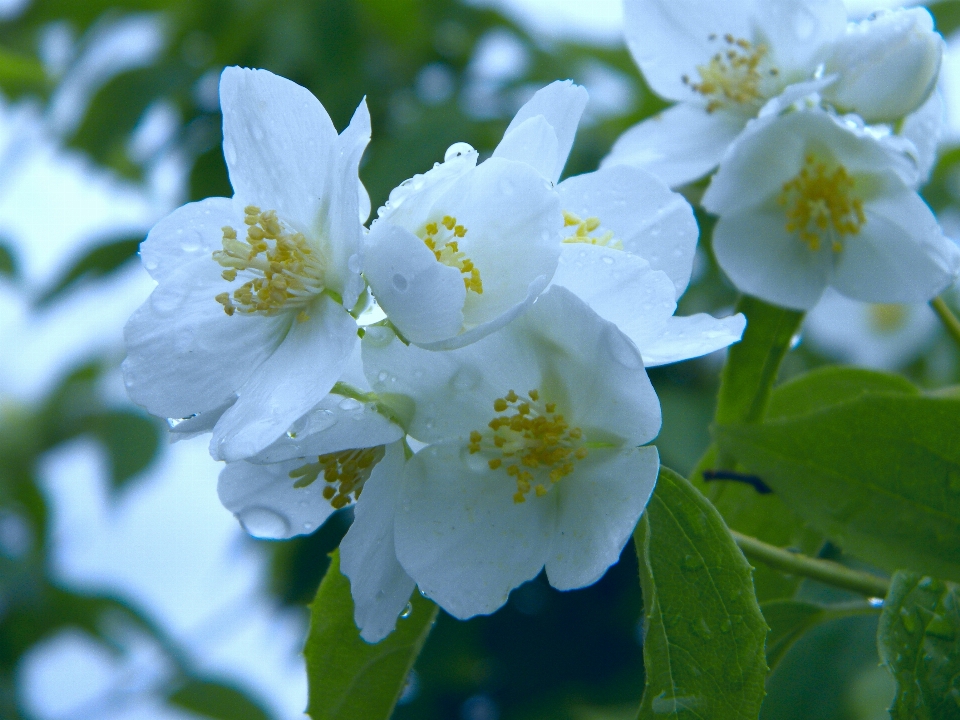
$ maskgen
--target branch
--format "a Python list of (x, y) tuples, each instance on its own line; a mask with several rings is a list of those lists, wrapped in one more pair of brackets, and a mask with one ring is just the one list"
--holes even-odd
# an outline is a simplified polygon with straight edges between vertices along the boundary
[(930, 301), (930, 305), (939, 317), (942, 323), (955, 342), (960, 346), (960, 319), (957, 318), (941, 296)]

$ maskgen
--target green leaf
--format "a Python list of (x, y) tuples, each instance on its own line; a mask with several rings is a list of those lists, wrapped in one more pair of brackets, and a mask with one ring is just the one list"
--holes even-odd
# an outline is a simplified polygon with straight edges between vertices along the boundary
[(882, 661), (894, 675), (898, 689), (890, 713), (893, 720), (960, 720), (960, 586), (910, 572), (897, 572), (893, 578), (890, 592), (885, 601), (878, 630), (878, 647)]
[(931, 3), (927, 8), (931, 13), (935, 20), (935, 25), (938, 32), (947, 37), (960, 27), (960, 3), (955, 0), (942, 0), (938, 2)]
[(13, 251), (7, 243), (0, 241), (0, 275), (5, 275), (15, 280), (19, 275), (19, 268), (18, 263)]
[(270, 715), (260, 704), (251, 699), (239, 689), (219, 682), (197, 679), (190, 679), (168, 697), (170, 703), (193, 712), (218, 720), (270, 720)]
[(46, 305), (82, 278), (87, 277), (96, 277), (112, 272), (137, 255), (140, 241), (144, 238), (138, 236), (115, 240), (95, 247), (77, 260), (61, 278), (37, 300), (37, 305)]
[(415, 591), (411, 599), (411, 611), (407, 617), (399, 619), (396, 631), (377, 644), (370, 644), (361, 639), (353, 618), (354, 608), (348, 579), (339, 571), (339, 551), (331, 554), (331, 562), (311, 607), (311, 624), (305, 647), (309, 688), (308, 713), (313, 720), (388, 720), (403, 689), (408, 675), (435, 621), (438, 607)]
[(911, 395), (919, 395), (919, 389), (902, 376), (867, 369), (841, 366), (825, 366), (799, 376), (777, 387), (771, 395), (766, 419), (771, 420), (800, 416), (872, 393), (897, 393)]
[(865, 603), (855, 603), (832, 606), (803, 601), (782, 599), (763, 603), (759, 606), (770, 629), (766, 643), (766, 661), (772, 672), (793, 645), (806, 632), (820, 623), (847, 617), (876, 614), (880, 610)]
[[(742, 340), (730, 347), (722, 374), (715, 418), (716, 425), (737, 422), (758, 422), (764, 415), (779, 368), (803, 317), (802, 313), (773, 306), (750, 296), (742, 296), (735, 309), (747, 316), (747, 326)], [(730, 527), (774, 545), (796, 547), (808, 553), (814, 553), (822, 540), (813, 532), (774, 494), (760, 495), (752, 486), (730, 481), (705, 481), (702, 472), (716, 468), (735, 469), (734, 456), (720, 453), (715, 445), (702, 457), (690, 480), (715, 506)], [(757, 568), (754, 578), (757, 596), (760, 600), (792, 596), (801, 581), (764, 566)]]
[(889, 393), (865, 393), (859, 397), (806, 414), (767, 421), (762, 425), (734, 425), (716, 428), (717, 441), (764, 481), (801, 517), (853, 555), (888, 570), (906, 567), (950, 579), (960, 578), (960, 432), (960, 399)]
[(767, 629), (754, 595), (750, 568), (714, 507), (682, 477), (667, 468), (661, 468), (657, 487), (635, 533), (644, 601), (644, 662), (647, 680), (638, 720), (670, 718), (708, 718), (712, 720), (756, 720), (764, 694), (764, 683), (767, 672), (763, 647)]
[(113, 488), (118, 491), (131, 479), (148, 467), (156, 457), (160, 446), (161, 434), (156, 422), (139, 413), (128, 411), (111, 411), (89, 417), (86, 421), (90, 428), (105, 445), (110, 455), (112, 472), (111, 476)]
[(22, 91), (31, 90), (46, 90), (49, 86), (48, 79), (43, 64), (36, 58), (29, 55), (18, 53), (5, 48), (0, 48), (0, 86), (10, 94), (16, 94)]

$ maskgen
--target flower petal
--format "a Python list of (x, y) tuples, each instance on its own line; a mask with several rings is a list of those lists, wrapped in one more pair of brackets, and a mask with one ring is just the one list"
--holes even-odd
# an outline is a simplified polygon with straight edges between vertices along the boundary
[(283, 316), (237, 315), (227, 316), (215, 297), (227, 283), (220, 277), (220, 267), (210, 257), (200, 257), (167, 276), (125, 325), (124, 336), (128, 355), (122, 366), (126, 386), (131, 399), (157, 416), (173, 418), (184, 418), (218, 408), (225, 404), (282, 342), (291, 318)]
[(675, 187), (698, 179), (716, 167), (730, 144), (744, 128), (744, 118), (722, 111), (707, 113), (702, 107), (688, 104), (679, 104), (632, 127), (622, 134), (601, 164), (601, 168), (617, 165), (631, 165), (650, 172), (670, 187)]
[[(585, 88), (568, 81), (556, 81), (537, 91), (529, 101), (522, 106), (505, 131), (503, 139), (494, 152), (493, 156), (525, 162), (537, 168), (543, 176), (555, 183), (558, 181), (573, 144), (578, 124), (588, 101), (588, 94)], [(553, 131), (556, 142), (556, 152), (539, 156), (534, 152), (541, 143), (531, 141), (529, 120), (541, 115)], [(524, 127), (525, 142), (519, 142), (511, 135)]]
[(815, 306), (828, 282), (831, 260), (828, 248), (823, 252), (814, 252), (794, 234), (786, 232), (786, 221), (781, 208), (773, 204), (767, 207), (751, 209), (721, 217), (714, 228), (713, 249), (718, 263), (739, 290), (775, 304), (797, 309), (805, 310)]
[(320, 526), (334, 511), (329, 501), (322, 497), (323, 481), (316, 481), (306, 487), (296, 488), (290, 473), (305, 463), (301, 459), (276, 464), (258, 465), (241, 461), (228, 463), (220, 474), (217, 490), (221, 503), (236, 516), (248, 533), (256, 537), (272, 539), (284, 539), (311, 532)]
[(646, 360), (645, 353), (648, 346), (659, 338), (676, 308), (674, 300), (674, 285), (664, 273), (652, 269), (646, 260), (614, 249), (584, 244), (567, 244), (562, 248), (561, 261), (552, 284), (568, 289), (584, 302), (603, 319), (613, 323), (637, 345)]
[(690, 204), (680, 195), (670, 191), (663, 182), (644, 170), (624, 165), (609, 165), (598, 171), (568, 178), (557, 187), (562, 209), (583, 218), (596, 217), (601, 221), (600, 231), (611, 230), (627, 252), (637, 255), (648, 261), (652, 269), (664, 271), (674, 283), (677, 299), (689, 283), (698, 237), (698, 227)]
[(228, 66), (221, 75), (220, 100), (224, 123), (223, 147), (231, 184), (237, 197), (245, 203), (255, 204), (266, 210), (276, 210), (281, 219), (292, 222), (298, 231), (314, 236), (324, 208), (338, 180), (336, 176), (338, 143), (336, 131), (325, 109), (309, 90), (267, 71)]
[(659, 455), (655, 447), (591, 450), (589, 455), (578, 463), (574, 473), (564, 478), (552, 489), (559, 497), (557, 527), (545, 569), (550, 583), (556, 589), (567, 590), (587, 586), (597, 581), (618, 559), (654, 489), (659, 469)]
[(546, 178), (555, 182), (556, 178), (552, 177), (558, 164), (559, 144), (555, 131), (541, 114), (529, 118), (508, 132), (495, 149), (493, 157), (521, 162), (530, 165)]
[[(551, 287), (525, 315), (506, 328), (505, 332), (513, 331), (515, 344), (527, 341), (542, 349), (539, 354), (546, 393), (566, 394), (565, 402), (561, 403), (567, 417), (583, 428), (588, 437), (631, 445), (643, 444), (653, 439), (660, 430), (661, 418), (659, 401), (643, 367), (641, 355), (634, 344), (613, 324), (602, 319), (570, 291), (562, 287)], [(553, 383), (562, 383), (563, 387), (552, 388)]]
[(179, 271), (182, 267), (199, 258), (205, 258), (213, 264), (211, 257), (213, 252), (222, 248), (223, 226), (243, 227), (243, 206), (234, 199), (213, 197), (201, 201), (187, 204), (178, 208), (158, 222), (150, 231), (140, 246), (140, 255), (144, 267), (156, 281), (161, 282)]
[(828, 49), (845, 31), (847, 24), (847, 10), (842, 0), (778, 0), (774, 3), (760, 0), (756, 3), (755, 18), (758, 33), (769, 45), (773, 62), (780, 70), (782, 76), (807, 79), (822, 61)]
[(409, 341), (416, 343), (430, 343), (456, 336), (463, 329), (463, 309), (466, 293), (461, 273), (455, 268), (440, 263), (423, 241), (406, 228), (379, 221), (372, 228), (366, 240), (364, 274), (379, 304), (390, 319)]
[(644, 362), (646, 367), (668, 364), (702, 356), (726, 347), (740, 340), (746, 325), (746, 319), (741, 313), (722, 318), (715, 318), (707, 314), (702, 313), (689, 316), (676, 316), (669, 318), (661, 334), (649, 343), (648, 349), (643, 351)]
[(536, 576), (543, 566), (551, 547), (556, 524), (556, 500), (550, 496), (523, 503), (514, 503), (515, 482), (503, 472), (490, 470), (482, 458), (461, 453), (461, 443), (455, 441), (426, 447), (407, 461), (396, 516), (395, 536), (397, 559), (425, 594), (458, 619), (491, 613), (504, 604), (511, 589)]
[(939, 91), (934, 91), (923, 105), (905, 118), (901, 127), (900, 135), (913, 143), (917, 162), (918, 176), (918, 186), (925, 184), (929, 179), (937, 158), (937, 149), (941, 138), (944, 121), (944, 106), (942, 97)]
[(395, 443), (386, 449), (385, 457), (377, 464), (364, 486), (362, 495), (355, 505), (354, 521), (340, 545), (340, 569), (349, 578), (355, 609), (354, 616), (362, 638), (368, 642), (379, 642), (394, 630), (399, 615), (405, 608), (415, 587), (414, 581), (404, 570), (397, 559), (394, 543), (394, 520), (398, 502), (404, 463), (404, 451), (401, 443)]
[[(364, 283), (360, 273), (360, 251), (363, 233), (361, 215), (369, 214), (369, 198), (358, 177), (360, 159), (370, 139), (370, 117), (365, 98), (357, 108), (349, 125), (337, 139), (337, 173), (329, 190), (325, 215), (321, 221), (323, 237), (327, 238), (328, 254), (327, 286), (340, 293), (346, 308), (353, 308), (364, 288)], [(363, 202), (367, 204), (366, 213), (360, 208)]]
[(357, 340), (357, 328), (354, 320), (340, 305), (324, 294), (308, 308), (309, 320), (294, 321), (283, 341), (267, 361), (260, 365), (238, 392), (239, 399), (223, 416), (215, 427), (211, 443), (211, 453), (215, 459), (234, 461), (250, 457), (265, 449), (326, 395), (339, 378)]
[(942, 234), (933, 214), (916, 193), (905, 188), (901, 192), (877, 197), (865, 205), (866, 223), (859, 234), (847, 239), (835, 262), (832, 285), (843, 294), (858, 300), (882, 303), (915, 303), (928, 301), (954, 282), (960, 269), (960, 249)]
[(378, 412), (375, 403), (366, 403), (341, 395), (330, 393), (305, 415), (290, 426), (289, 430), (264, 450), (251, 458), (249, 462), (264, 463), (278, 462), (290, 459), (321, 455), (353, 449), (387, 445), (400, 439), (406, 434), (400, 427)]
[(869, 123), (894, 122), (917, 109), (933, 90), (938, 77), (944, 42), (940, 35), (934, 31), (933, 19), (928, 11), (922, 8), (900, 9), (875, 14), (848, 29), (847, 33), (834, 44), (824, 72), (839, 74), (839, 80), (823, 92), (824, 98), (844, 112), (855, 112)]

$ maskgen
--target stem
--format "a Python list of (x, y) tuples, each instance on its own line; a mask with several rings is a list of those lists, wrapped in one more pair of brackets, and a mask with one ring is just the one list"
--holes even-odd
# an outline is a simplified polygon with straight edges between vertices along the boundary
[(944, 326), (955, 342), (960, 346), (960, 321), (945, 302), (942, 296), (930, 300), (930, 305), (939, 317)]
[(752, 537), (730, 530), (732, 536), (746, 557), (760, 561), (784, 573), (807, 577), (837, 587), (859, 593), (869, 597), (885, 598), (889, 590), (889, 581), (876, 575), (852, 569), (832, 561), (814, 558), (770, 545)]

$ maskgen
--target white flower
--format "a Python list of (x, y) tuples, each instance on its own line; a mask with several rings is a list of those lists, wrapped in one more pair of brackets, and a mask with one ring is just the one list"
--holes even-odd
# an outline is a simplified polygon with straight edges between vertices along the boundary
[(370, 137), (369, 113), (362, 102), (348, 128), (339, 137), (324, 108), (308, 90), (263, 70), (226, 68), (221, 78), (220, 94), (224, 121), (224, 153), (235, 194), (233, 198), (211, 198), (179, 208), (153, 228), (141, 248), (142, 261), (159, 286), (131, 319), (125, 331), (128, 354), (123, 370), (130, 397), (156, 415), (189, 419), (197, 430), (213, 428), (212, 453), (220, 459), (236, 460), (256, 454), (280, 436), (296, 420), (320, 402), (337, 381), (357, 341), (357, 325), (347, 310), (355, 305), (363, 287), (359, 264), (363, 205), (368, 202), (357, 178), (358, 161)]
[(555, 83), (537, 93), (514, 118), (492, 158), (477, 166), (478, 152), (462, 142), (450, 147), (442, 164), (407, 181), (393, 191), (370, 231), (364, 251), (364, 274), (381, 307), (401, 334), (409, 341), (429, 349), (459, 348), (489, 334), (523, 312), (549, 283), (557, 267), (559, 251), (557, 236), (563, 222), (554, 185), (567, 158), (586, 99), (586, 91), (568, 81)]
[(881, 370), (898, 370), (912, 362), (928, 348), (938, 333), (939, 321), (927, 304), (872, 304), (851, 300), (828, 288), (819, 302), (804, 319), (804, 339), (812, 348), (842, 361)]
[[(545, 569), (552, 586), (567, 590), (595, 583), (618, 558), (654, 488), (659, 460), (654, 447), (638, 447), (654, 439), (660, 427), (660, 407), (635, 346), (612, 324), (601, 319), (569, 291), (556, 287), (543, 294), (528, 312), (498, 332), (462, 349), (437, 354), (401, 344), (385, 327), (367, 334), (363, 341), (364, 364), (376, 392), (394, 401), (399, 414), (406, 414), (410, 435), (429, 444), (407, 461), (401, 481), (394, 486), (393, 537), (398, 563), (427, 595), (459, 619), (494, 611), (505, 602), (509, 591)], [(392, 491), (384, 489), (378, 513), (363, 514), (366, 494), (342, 548), (345, 573), (355, 582), (360, 576), (351, 562), (351, 547), (376, 548), (391, 520), (385, 503)], [(383, 568), (391, 565), (381, 554)]]
[(893, 122), (913, 111), (925, 101), (936, 83), (943, 43), (933, 30), (930, 15), (923, 9), (897, 10), (848, 26), (842, 0), (730, 0), (720, 3), (704, 3), (699, 0), (625, 0), (625, 31), (631, 52), (654, 92), (678, 104), (628, 130), (617, 142), (604, 164), (633, 164), (648, 169), (673, 187), (697, 179), (714, 168), (750, 118), (756, 117), (768, 102), (775, 113), (809, 94), (820, 92), (823, 101), (842, 112), (858, 112), (869, 122)]
[[(741, 315), (719, 320), (705, 314), (689, 317), (673, 317), (677, 301), (689, 282), (699, 231), (689, 203), (646, 171), (627, 166), (615, 166), (568, 178), (557, 186), (564, 219), (559, 266), (551, 284), (569, 288), (603, 318), (615, 323), (638, 346), (647, 367), (702, 356), (740, 339), (746, 322)], [(586, 98), (585, 91), (569, 83), (556, 82), (538, 92), (518, 113), (494, 154), (527, 163), (555, 183), (566, 161)]]
[(851, 298), (877, 303), (919, 303), (934, 297), (956, 278), (960, 265), (960, 250), (943, 235), (933, 214), (909, 184), (915, 176), (915, 165), (880, 140), (818, 110), (758, 119), (732, 147), (703, 198), (704, 207), (720, 217), (714, 230), (713, 247), (718, 263), (740, 290), (781, 306), (805, 310), (814, 306), (828, 285)]
[(566, 222), (559, 266), (552, 283), (569, 289), (606, 320), (614, 323), (639, 347), (646, 367), (689, 359), (723, 348), (740, 339), (746, 324), (743, 315), (737, 315), (717, 320), (706, 313), (685, 317), (675, 317), (676, 303), (689, 283), (699, 230), (689, 203), (648, 172), (628, 166), (609, 166), (596, 172), (568, 178), (557, 187)]

